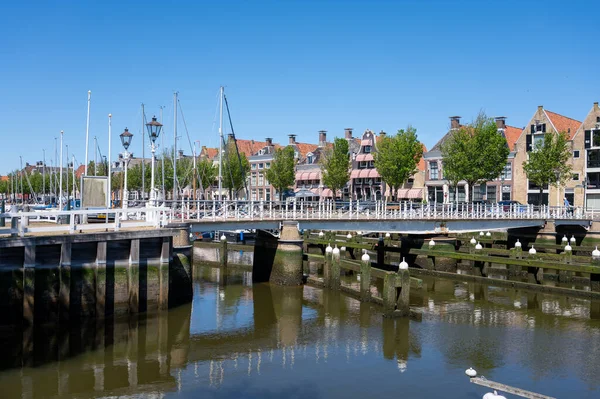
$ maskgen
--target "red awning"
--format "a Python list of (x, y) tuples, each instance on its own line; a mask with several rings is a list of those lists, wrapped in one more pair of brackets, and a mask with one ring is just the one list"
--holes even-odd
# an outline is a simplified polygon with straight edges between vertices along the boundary
[(320, 172), (309, 172), (308, 175), (308, 180), (320, 180), (321, 176), (320, 177)]
[(324, 188), (321, 194), (321, 197), (333, 197), (333, 194), (331, 189), (326, 188), (325, 190)]
[(358, 178), (361, 171), (362, 170), (355, 169), (351, 171), (350, 179), (351, 177), (351, 179)]
[(369, 169), (368, 176), (370, 178), (374, 178), (381, 177), (376, 169)]
[(408, 198), (408, 195), (409, 189), (398, 189), (397, 196), (397, 198), (401, 199)]
[(356, 157), (356, 161), (373, 161), (373, 155), (369, 153), (370, 154), (358, 154)]
[(423, 189), (419, 188), (420, 189), (409, 189), (408, 191), (407, 198), (412, 199), (422, 199), (423, 197)]
[(361, 146), (372, 146), (372, 140), (368, 139), (365, 139), (361, 140)]

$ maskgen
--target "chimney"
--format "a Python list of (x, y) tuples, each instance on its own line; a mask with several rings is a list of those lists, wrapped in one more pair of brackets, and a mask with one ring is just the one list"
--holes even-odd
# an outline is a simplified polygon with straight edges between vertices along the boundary
[(345, 128), (345, 138), (348, 139), (352, 139), (353, 137), (353, 128)]
[(542, 111), (543, 109), (543, 105), (539, 105), (538, 107), (538, 111)]
[(183, 158), (183, 155), (184, 151), (182, 150), (178, 150), (179, 155), (179, 159)]
[(451, 123), (451, 128), (452, 130), (459, 129), (460, 127), (460, 116), (452, 116), (450, 117)]
[(272, 138), (267, 138), (265, 140), (266, 142), (266, 146), (270, 146), (268, 147), (272, 146)]
[(381, 137), (385, 137), (386, 136), (386, 132), (382, 130), (381, 130), (379, 134)]
[(594, 102), (594, 110), (598, 110), (599, 109), (599, 105), (598, 102)]
[(320, 130), (319, 133), (319, 147), (324, 147), (326, 144), (326, 131), (324, 130)]
[(505, 129), (506, 127), (506, 122), (505, 124), (506, 117), (500, 116), (502, 117), (496, 117), (495, 119), (497, 127), (497, 129)]
[(289, 139), (289, 145), (293, 145), (296, 144), (296, 135), (294, 134), (290, 134), (288, 135)]

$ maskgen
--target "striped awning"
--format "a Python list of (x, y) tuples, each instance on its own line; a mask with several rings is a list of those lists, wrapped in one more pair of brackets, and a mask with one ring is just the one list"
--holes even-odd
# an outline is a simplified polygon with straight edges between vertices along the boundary
[(373, 144), (373, 143), (371, 139), (364, 139), (362, 140), (361, 141), (361, 146), (372, 146)]
[(324, 188), (321, 194), (321, 197), (333, 197), (333, 193), (331, 189), (326, 188), (325, 190)]
[(412, 189), (399, 189), (397, 193), (397, 198), (400, 199), (422, 199), (423, 197), (423, 189), (421, 188), (414, 188)]
[(296, 172), (296, 173), (295, 177), (297, 181), (302, 180), (320, 180), (321, 178), (321, 173), (320, 171), (317, 171), (313, 172)]
[(356, 161), (372, 161), (374, 160), (373, 155), (369, 153), (370, 154), (358, 154), (356, 157)]

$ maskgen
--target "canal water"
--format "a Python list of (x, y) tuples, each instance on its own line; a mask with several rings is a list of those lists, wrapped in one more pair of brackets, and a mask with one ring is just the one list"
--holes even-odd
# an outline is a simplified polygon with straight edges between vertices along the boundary
[[(0, 398), (101, 397), (138, 398), (354, 398), (377, 397), (426, 398), (481, 398), (489, 389), (469, 383), (463, 371), (470, 366), (489, 379), (560, 398), (600, 398), (600, 304), (592, 301), (441, 279), (425, 278), (423, 291), (411, 291), (411, 307), (422, 315), (409, 319), (384, 319), (377, 305), (361, 303), (340, 293), (311, 287), (280, 287), (267, 284), (252, 284), (250, 272), (238, 271), (224, 276), (219, 269), (197, 264), (195, 268), (194, 298), (191, 304), (165, 312), (132, 319), (83, 324), (60, 330), (49, 327), (32, 331), (4, 330), (0, 332)], [(353, 284), (357, 276), (345, 276), (344, 284)]]

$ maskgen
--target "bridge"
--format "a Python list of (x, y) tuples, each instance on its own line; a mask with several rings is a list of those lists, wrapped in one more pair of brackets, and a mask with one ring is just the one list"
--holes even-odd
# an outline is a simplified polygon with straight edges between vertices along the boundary
[(350, 230), (422, 234), (457, 233), (481, 230), (502, 230), (543, 226), (550, 220), (556, 225), (580, 226), (588, 229), (594, 220), (600, 219), (600, 210), (567, 209), (563, 207), (520, 205), (505, 206), (494, 204), (419, 204), (410, 202), (390, 203), (383, 201), (363, 203), (359, 201), (343, 202), (321, 201), (317, 202), (301, 201), (296, 202), (266, 201), (217, 201), (183, 200), (141, 208), (120, 208), (93, 210), (14, 212), (0, 214), (0, 220), (10, 219), (10, 227), (0, 228), (0, 234), (9, 234), (22, 237), (26, 234), (37, 233), (73, 233), (88, 231), (114, 231), (144, 228), (160, 228), (175, 222), (189, 223), (193, 233), (226, 230), (253, 229), (274, 230), (279, 229), (283, 221), (296, 221), (300, 229), (339, 231)]

